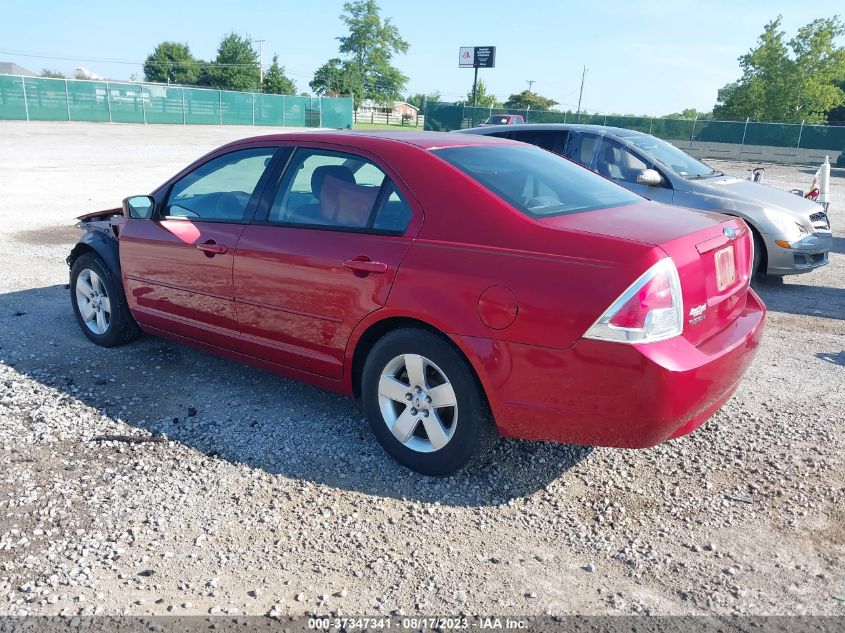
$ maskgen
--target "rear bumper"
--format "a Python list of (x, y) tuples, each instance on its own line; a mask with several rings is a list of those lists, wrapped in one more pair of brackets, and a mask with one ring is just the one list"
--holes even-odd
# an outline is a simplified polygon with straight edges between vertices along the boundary
[(790, 248), (785, 248), (775, 243), (776, 236), (764, 235), (766, 246), (768, 263), (767, 268), (767, 274), (776, 275), (782, 275), (797, 274), (811, 271), (828, 263), (828, 254), (833, 244), (832, 234), (823, 232), (813, 234), (790, 244)]
[(695, 346), (681, 337), (645, 345), (631, 345), (583, 339), (567, 350), (542, 348), (491, 340), (463, 337), (459, 342), (471, 354), (485, 387), (500, 434), (511, 437), (588, 445), (634, 448), (648, 447), (692, 431), (714, 414), (734, 391), (753, 358), (761, 336), (766, 308), (753, 291), (749, 291), (746, 309), (731, 326), (703, 344)]

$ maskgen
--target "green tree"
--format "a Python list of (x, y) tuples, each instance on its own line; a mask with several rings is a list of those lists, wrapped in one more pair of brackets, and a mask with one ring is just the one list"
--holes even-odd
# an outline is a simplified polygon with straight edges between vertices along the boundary
[(363, 93), (363, 83), (349, 61), (345, 62), (339, 58), (332, 58), (316, 71), (313, 79), (308, 83), (316, 95), (334, 97), (344, 95), (357, 94), (359, 99)]
[(343, 60), (335, 58), (319, 69), (310, 85), (315, 90), (336, 90), (353, 96), (355, 107), (364, 99), (371, 99), (379, 104), (387, 104), (402, 98), (401, 94), (408, 78), (397, 68), (390, 63), (394, 55), (407, 52), (409, 45), (400, 35), (398, 30), (389, 17), (382, 20), (376, 0), (352, 0), (345, 3), (340, 19), (348, 27), (348, 34), (337, 38), (340, 43), (339, 52), (347, 58)]
[(508, 99), (504, 104), (504, 108), (516, 109), (549, 110), (553, 106), (559, 103), (550, 98), (544, 97), (529, 90), (525, 90), (520, 93), (510, 95)]
[[(479, 80), (476, 85), (476, 98), (475, 102), (478, 107), (490, 108), (493, 107), (500, 107), (500, 104), (494, 95), (488, 94), (486, 84), (481, 80)], [(473, 92), (471, 88), (467, 94), (466, 102), (468, 106), (473, 104)]]
[(196, 84), (199, 76), (199, 67), (187, 44), (166, 41), (157, 45), (153, 52), (146, 59), (143, 66), (145, 80), (151, 82), (187, 84), (191, 85)]
[(845, 73), (845, 49), (836, 45), (836, 39), (845, 33), (845, 27), (837, 16), (815, 20), (799, 29), (795, 37), (786, 42), (786, 34), (781, 28), (782, 16), (766, 24), (755, 48), (739, 58), (742, 75), (739, 80), (728, 84), (718, 91), (717, 102), (712, 115), (717, 119), (751, 119), (763, 121), (826, 123), (828, 112), (845, 103), (845, 93), (833, 82)]
[(217, 88), (240, 91), (257, 91), (260, 86), (260, 76), (258, 56), (249, 37), (240, 35), (233, 32), (225, 36), (221, 41), (219, 45), (216, 58), (209, 64), (203, 68), (200, 79), (200, 83)]
[(66, 75), (56, 70), (52, 69), (44, 68), (41, 73), (41, 77), (52, 78), (58, 78), (62, 79), (66, 78)]
[(295, 95), (297, 92), (297, 88), (294, 82), (285, 75), (285, 67), (278, 65), (278, 55), (274, 54), (271, 65), (264, 76), (262, 90), (265, 93), (288, 95)]
[(420, 109), (422, 109), (427, 101), (433, 102), (437, 102), (441, 100), (441, 95), (439, 91), (437, 91), (428, 94), (418, 93), (406, 96), (406, 102)]
[(701, 112), (694, 108), (685, 108), (679, 113), (674, 113), (668, 114), (660, 118), (671, 119), (680, 119), (689, 120), (700, 119), (698, 120), (712, 119), (713, 117), (712, 112)]

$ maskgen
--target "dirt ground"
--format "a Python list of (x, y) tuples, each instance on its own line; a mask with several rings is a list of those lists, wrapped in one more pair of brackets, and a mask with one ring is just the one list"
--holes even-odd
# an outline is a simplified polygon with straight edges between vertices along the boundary
[[(397, 466), (377, 446), (355, 401), (150, 337), (118, 349), (97, 349), (80, 332), (71, 313), (64, 259), (78, 236), (73, 216), (118, 205), (125, 195), (146, 193), (187, 163), (224, 142), (256, 133), (252, 128), (17, 123), (0, 122), (0, 303), (0, 614), (492, 614), (845, 614), (845, 210), (845, 172), (834, 170), (831, 214), (836, 240), (827, 268), (757, 288), (771, 310), (760, 352), (734, 398), (708, 423), (690, 436), (647, 450), (630, 451), (502, 440), (488, 465), (444, 479), (427, 479)], [(784, 189), (809, 187), (813, 169), (776, 166), (768, 168), (763, 181)], [(744, 178), (748, 164), (718, 163), (724, 171)]]

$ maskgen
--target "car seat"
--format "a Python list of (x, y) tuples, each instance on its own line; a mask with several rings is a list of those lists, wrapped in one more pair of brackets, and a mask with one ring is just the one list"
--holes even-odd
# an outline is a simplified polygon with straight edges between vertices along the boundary
[(300, 206), (287, 212), (285, 220), (310, 224), (327, 224), (320, 202), (323, 188), (326, 178), (330, 176), (340, 181), (355, 184), (354, 173), (347, 167), (342, 165), (323, 165), (314, 169), (311, 178), (311, 193), (317, 200)]
[(597, 172), (606, 177), (617, 180), (623, 179), (624, 176), (621, 167), (621, 153), (619, 149), (608, 145), (603, 151), (601, 156), (598, 161), (596, 168)]

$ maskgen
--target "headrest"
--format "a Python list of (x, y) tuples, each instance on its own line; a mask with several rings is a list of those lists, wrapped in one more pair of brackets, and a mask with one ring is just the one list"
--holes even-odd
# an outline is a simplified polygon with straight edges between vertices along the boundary
[(320, 198), (324, 181), (327, 176), (331, 176), (339, 180), (347, 183), (354, 184), (355, 180), (352, 172), (349, 168), (342, 165), (324, 165), (314, 169), (311, 179), (311, 189), (314, 196)]

